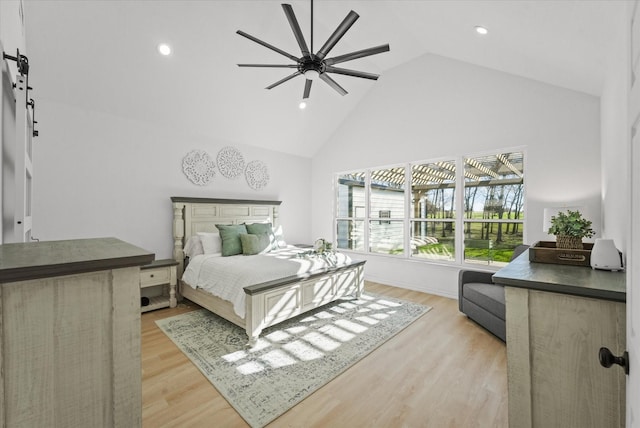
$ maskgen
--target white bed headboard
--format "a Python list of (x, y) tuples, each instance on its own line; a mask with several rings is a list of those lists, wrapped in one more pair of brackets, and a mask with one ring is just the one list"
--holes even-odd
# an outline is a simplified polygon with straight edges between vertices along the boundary
[(171, 197), (173, 209), (173, 236), (174, 248), (173, 252), (174, 258), (179, 264), (178, 271), (179, 278), (184, 268), (184, 260), (185, 256), (183, 251), (185, 240), (199, 232), (210, 232), (217, 231), (215, 224), (235, 224), (270, 221), (276, 228), (279, 224), (279, 208), (281, 201), (246, 200), (179, 197)]

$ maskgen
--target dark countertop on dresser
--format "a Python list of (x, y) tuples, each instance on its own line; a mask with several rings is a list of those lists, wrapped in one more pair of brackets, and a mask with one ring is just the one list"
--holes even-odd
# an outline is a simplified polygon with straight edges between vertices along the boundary
[(86, 239), (6, 244), (0, 245), (0, 283), (74, 274), (103, 270), (108, 270), (148, 264), (154, 260), (155, 254), (115, 238), (93, 238)]
[(558, 293), (622, 302), (626, 302), (626, 274), (623, 270), (616, 272), (592, 269), (587, 267), (531, 262), (529, 260), (528, 250), (493, 275), (494, 282), (502, 285)]

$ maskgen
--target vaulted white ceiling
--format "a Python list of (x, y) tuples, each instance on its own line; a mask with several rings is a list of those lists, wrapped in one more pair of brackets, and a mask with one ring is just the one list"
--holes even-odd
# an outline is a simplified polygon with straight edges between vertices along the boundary
[[(238, 68), (237, 63), (289, 63), (288, 59), (234, 33), (240, 29), (297, 56), (300, 51), (278, 0), (192, 1), (77, 1), (25, 0), (27, 44), (34, 98), (56, 102), (173, 128), (188, 136), (202, 136), (230, 144), (248, 144), (303, 156), (312, 156), (377, 82), (339, 75), (334, 78), (350, 93), (342, 97), (322, 82), (313, 83), (310, 107), (302, 111), (298, 107), (305, 81), (300, 76), (268, 91), (264, 88), (292, 72), (288, 69)], [(616, 0), (549, 1), (316, 0), (314, 4), (314, 50), (318, 49), (351, 9), (361, 16), (328, 56), (334, 56), (386, 43), (392, 47), (390, 52), (341, 64), (342, 67), (382, 74), (426, 53), (440, 55), (598, 96), (601, 89)], [(310, 0), (289, 0), (309, 43)], [(155, 49), (161, 41), (172, 45), (173, 54), (162, 58)], [(489, 28), (489, 34), (481, 38), (473, 31), (476, 24)]]

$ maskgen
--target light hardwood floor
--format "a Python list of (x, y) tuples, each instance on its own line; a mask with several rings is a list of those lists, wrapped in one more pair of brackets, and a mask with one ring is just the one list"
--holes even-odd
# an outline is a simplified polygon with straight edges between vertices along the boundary
[[(507, 427), (507, 388), (506, 349), (505, 344), (458, 312), (458, 301), (433, 295), (367, 282), (365, 290), (431, 306), (432, 310), (342, 374), (270, 424), (268, 428), (285, 427)], [(153, 311), (142, 314), (143, 428), (174, 427), (248, 427), (244, 421), (189, 360), (155, 325), (155, 320), (197, 309), (196, 305), (185, 300), (178, 308)]]

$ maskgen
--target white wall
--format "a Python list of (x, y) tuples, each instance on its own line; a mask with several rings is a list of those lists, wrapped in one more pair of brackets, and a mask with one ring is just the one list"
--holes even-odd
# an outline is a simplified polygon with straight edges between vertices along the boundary
[[(434, 55), (425, 55), (407, 64), (384, 73), (367, 96), (313, 159), (313, 211), (312, 236), (333, 237), (332, 211), (333, 203), (333, 173), (342, 171), (465, 154), (472, 154), (526, 145), (526, 243), (552, 239), (542, 231), (543, 209), (551, 206), (580, 205), (586, 207), (585, 214), (592, 221), (597, 232), (601, 231), (600, 200), (601, 189), (600, 164), (600, 119), (599, 98)], [(364, 271), (367, 279), (452, 297), (457, 296), (457, 274), (459, 267), (442, 266), (388, 257), (365, 256), (369, 260)]]
[[(170, 258), (172, 254), (172, 220), (171, 196), (281, 200), (280, 217), (286, 239), (291, 242), (310, 242), (310, 159), (236, 144), (228, 141), (216, 141), (188, 134), (187, 130), (153, 125), (79, 109), (66, 105), (40, 100), (38, 110), (40, 136), (34, 141), (34, 185), (33, 236), (42, 240), (53, 240), (113, 236), (156, 253), (156, 258)], [(243, 177), (233, 180), (223, 178), (218, 171), (213, 182), (206, 186), (193, 185), (182, 172), (182, 158), (193, 149), (206, 150), (214, 159), (219, 150), (226, 146), (233, 146), (242, 152), (245, 161), (262, 160), (267, 165), (270, 176), (269, 184), (259, 192), (250, 188)]]
[(601, 150), (602, 164), (602, 196), (603, 218), (603, 237), (613, 239), (618, 249), (626, 253), (628, 243), (630, 206), (629, 201), (630, 184), (628, 142), (628, 117), (627, 94), (630, 77), (627, 62), (628, 39), (625, 31), (628, 27), (624, 4), (618, 5), (619, 15), (618, 31), (611, 43), (610, 56), (607, 62), (608, 68), (601, 98), (601, 122), (602, 144)]

